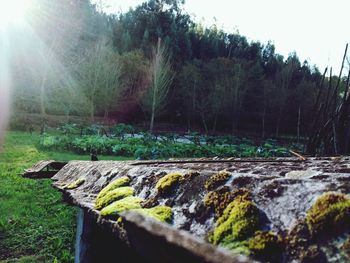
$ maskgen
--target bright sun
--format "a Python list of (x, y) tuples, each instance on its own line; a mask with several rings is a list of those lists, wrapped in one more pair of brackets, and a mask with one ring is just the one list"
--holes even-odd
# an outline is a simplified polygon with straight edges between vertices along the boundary
[(30, 4), (32, 0), (1, 0), (0, 7), (0, 27), (12, 25), (18, 25), (22, 24), (25, 20), (25, 17), (28, 10), (30, 6)]

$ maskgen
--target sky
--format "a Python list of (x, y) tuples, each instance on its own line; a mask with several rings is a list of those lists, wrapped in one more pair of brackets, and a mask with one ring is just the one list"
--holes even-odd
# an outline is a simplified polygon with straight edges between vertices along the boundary
[[(338, 72), (340, 67), (346, 43), (350, 42), (350, 0), (344, 0), (263, 0), (186, 0), (184, 10), (193, 16), (196, 21), (200, 21), (207, 25), (213, 24), (214, 22), (228, 32), (238, 32), (242, 35), (247, 37), (249, 41), (259, 41), (266, 44), (269, 41), (275, 44), (276, 52), (286, 57), (295, 50), (301, 61), (308, 60), (310, 65), (316, 64), (322, 73), (326, 66), (332, 66), (335, 73)], [(105, 5), (110, 7), (106, 11), (115, 13), (119, 11), (126, 11), (131, 7), (133, 7), (145, 1), (141, 0), (94, 0), (97, 1), (102, 1)]]

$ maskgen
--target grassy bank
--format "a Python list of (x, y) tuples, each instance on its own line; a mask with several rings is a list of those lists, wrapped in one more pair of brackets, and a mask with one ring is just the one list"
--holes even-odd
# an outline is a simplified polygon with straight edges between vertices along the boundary
[[(55, 261), (62, 262), (73, 262), (74, 258), (74, 250), (76, 215), (76, 208), (64, 204), (60, 193), (51, 187), (51, 180), (47, 179), (35, 180), (23, 178), (19, 174), (26, 168), (30, 167), (36, 162), (42, 159), (69, 160), (89, 160), (89, 155), (79, 155), (66, 152), (42, 151), (37, 148), (39, 140), (39, 135), (35, 134), (31, 135), (26, 133), (18, 132), (9, 132), (5, 139), (5, 143), (1, 149), (0, 160), (0, 262), (51, 262)], [(119, 159), (121, 158), (105, 156), (99, 159)]]

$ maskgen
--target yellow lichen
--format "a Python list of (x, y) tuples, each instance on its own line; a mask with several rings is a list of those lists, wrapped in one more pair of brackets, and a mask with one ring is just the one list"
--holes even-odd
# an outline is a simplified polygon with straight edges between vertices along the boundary
[(158, 206), (151, 208), (145, 208), (132, 210), (139, 213), (145, 216), (148, 216), (156, 219), (162, 222), (166, 222), (171, 223), (172, 219), (173, 213), (171, 208), (167, 206)]
[(99, 197), (96, 198), (95, 203), (95, 208), (99, 210), (114, 202), (115, 201), (122, 199), (126, 197), (134, 195), (134, 189), (131, 187), (120, 187), (113, 190), (107, 192), (106, 194), (99, 198)]
[(66, 185), (64, 188), (65, 189), (71, 190), (76, 188), (80, 186), (85, 182), (85, 178), (81, 178), (77, 179), (77, 180)]
[(101, 210), (101, 216), (116, 216), (120, 213), (127, 210), (134, 209), (140, 209), (141, 207), (141, 203), (144, 199), (133, 196), (130, 196), (117, 201), (116, 201), (105, 207)]
[(306, 220), (309, 230), (313, 237), (324, 234), (327, 235), (334, 235), (349, 229), (350, 225), (350, 199), (347, 195), (340, 193), (332, 192), (328, 192), (320, 196), (307, 213)]
[(121, 176), (123, 177), (118, 178), (115, 180), (111, 182), (105, 187), (100, 191), (97, 197), (97, 198), (101, 198), (108, 193), (108, 192), (120, 187), (124, 186), (128, 186), (130, 182), (130, 178), (126, 176)]
[(211, 190), (221, 185), (227, 181), (231, 176), (231, 175), (229, 172), (225, 171), (220, 171), (220, 172), (210, 177), (205, 183), (205, 187), (207, 190)]

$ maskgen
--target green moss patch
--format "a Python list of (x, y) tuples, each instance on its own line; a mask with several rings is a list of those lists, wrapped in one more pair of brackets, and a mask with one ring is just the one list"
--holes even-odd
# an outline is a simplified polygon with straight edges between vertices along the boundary
[(205, 206), (215, 212), (215, 217), (218, 218), (220, 217), (225, 209), (236, 197), (240, 197), (249, 200), (251, 199), (251, 195), (250, 191), (244, 188), (241, 188), (236, 190), (232, 192), (229, 187), (223, 187), (215, 191), (211, 191), (204, 197), (203, 202)]
[(151, 208), (145, 208), (132, 210), (139, 213), (145, 216), (148, 216), (160, 221), (163, 222), (171, 223), (172, 219), (173, 213), (171, 208), (167, 206), (158, 206)]
[(274, 262), (278, 262), (282, 255), (283, 249), (283, 243), (281, 237), (271, 232), (261, 231), (257, 231), (253, 237), (247, 241), (247, 246), (252, 255), (256, 258), (262, 261)]
[(195, 177), (200, 175), (200, 173), (195, 171), (191, 171), (183, 175), (183, 181), (189, 180)]
[(75, 181), (66, 185), (64, 188), (65, 189), (70, 190), (75, 189), (82, 185), (85, 181), (85, 178), (80, 178)]
[(317, 237), (321, 235), (333, 235), (341, 233), (345, 231), (349, 230), (350, 224), (350, 200), (348, 196), (344, 194), (340, 193), (332, 192), (328, 192), (320, 196), (309, 210), (306, 217), (306, 221), (311, 234), (313, 237)]
[(127, 210), (136, 209), (141, 209), (141, 203), (144, 199), (132, 196), (130, 196), (117, 201), (116, 201), (105, 207), (101, 210), (101, 215), (104, 216), (116, 216), (120, 213)]
[(246, 241), (237, 241), (233, 242), (223, 242), (220, 244), (221, 246), (226, 248), (226, 249), (231, 251), (235, 254), (239, 254), (249, 256), (251, 256), (251, 252), (248, 247)]
[(131, 187), (120, 187), (106, 193), (106, 194), (99, 198), (96, 198), (95, 203), (95, 208), (99, 210), (114, 202), (115, 201), (122, 199), (126, 197), (134, 195), (134, 189)]
[(223, 192), (215, 191), (211, 191), (204, 197), (203, 202), (205, 206), (209, 208), (213, 211), (215, 212), (215, 217), (218, 218), (220, 217), (225, 209), (234, 199), (230, 191)]
[(225, 244), (233, 242), (241, 241), (246, 239), (253, 235), (255, 231), (259, 228), (260, 224), (259, 219), (259, 211), (256, 205), (252, 201), (247, 199), (243, 197), (238, 197), (233, 201), (232, 201), (224, 211), (222, 216), (217, 220), (215, 228), (213, 234), (210, 238), (211, 242), (216, 245)]
[(103, 197), (109, 192), (117, 188), (124, 186), (128, 186), (130, 182), (130, 178), (126, 176), (125, 176), (118, 178), (110, 183), (105, 187), (101, 190), (97, 197), (97, 199), (99, 199)]
[(224, 247), (238, 254), (242, 254), (253, 257), (264, 262), (280, 262), (284, 248), (281, 237), (271, 232), (265, 232), (261, 231), (260, 212), (257, 206), (252, 200), (252, 196), (250, 191), (244, 188), (238, 189), (230, 193), (228, 188), (224, 187), (216, 191), (209, 192), (203, 201), (206, 206), (215, 207), (219, 211), (229, 200), (233, 199), (222, 212), (221, 216), (217, 219), (215, 228), (213, 232), (209, 237), (209, 241), (215, 245)]
[(225, 171), (220, 171), (220, 172), (210, 177), (205, 183), (205, 187), (207, 190), (211, 190), (214, 189), (223, 184), (231, 177), (231, 174), (229, 172)]
[(157, 189), (158, 193), (163, 194), (167, 193), (175, 186), (179, 184), (183, 179), (183, 174), (179, 173), (171, 173), (166, 175), (159, 180), (156, 185), (156, 191)]
[(191, 172), (184, 174), (176, 172), (174, 173), (170, 173), (164, 176), (160, 179), (158, 181), (156, 185), (156, 189), (158, 193), (158, 194), (162, 195), (169, 194), (175, 187), (179, 185), (179, 184), (192, 179), (196, 176), (200, 175), (199, 174), (198, 172)]

